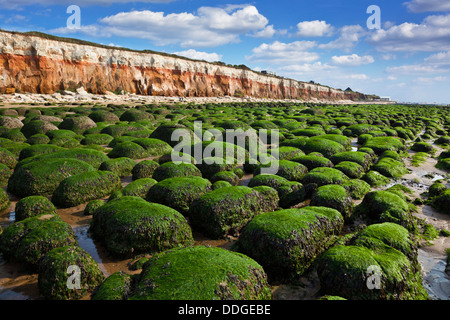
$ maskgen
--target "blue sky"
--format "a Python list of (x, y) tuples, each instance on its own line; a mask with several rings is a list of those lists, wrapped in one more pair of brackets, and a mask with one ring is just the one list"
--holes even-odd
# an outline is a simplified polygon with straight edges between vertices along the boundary
[[(19, 31), (39, 31), (61, 36), (77, 38), (104, 44), (137, 49), (147, 49), (183, 55), (192, 58), (236, 64), (244, 64), (255, 70), (269, 70), (283, 76), (303, 81), (313, 81), (336, 88), (345, 89), (349, 87), (356, 91), (390, 97), (394, 100), (405, 102), (450, 103), (450, 0), (324, 0), (320, 1), (286, 0), (269, 1), (159, 0), (128, 1), (124, 0), (48, 0), (37, 2), (29, 0), (0, 0), (0, 28)], [(67, 28), (67, 21), (71, 14), (66, 11), (70, 5), (80, 6), (81, 28)], [(366, 22), (371, 16), (366, 9), (373, 4), (380, 8), (380, 29), (369, 29)]]

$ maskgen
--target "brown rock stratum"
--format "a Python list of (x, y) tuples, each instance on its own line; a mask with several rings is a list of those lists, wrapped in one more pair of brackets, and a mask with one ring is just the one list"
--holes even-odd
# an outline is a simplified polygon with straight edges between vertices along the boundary
[(60, 90), (72, 90), (83, 86), (87, 92), (95, 94), (104, 94), (109, 91), (125, 91), (140, 95), (196, 97), (241, 96), (276, 99), (301, 99), (308, 100), (312, 98), (334, 101), (341, 100), (367, 100), (368, 96), (354, 92), (347, 92), (315, 84), (262, 74), (257, 72), (169, 55), (136, 51), (121, 48), (109, 47), (52, 37), (51, 39), (39, 36), (14, 32), (0, 31), (0, 93), (26, 92), (31, 93), (51, 94)]

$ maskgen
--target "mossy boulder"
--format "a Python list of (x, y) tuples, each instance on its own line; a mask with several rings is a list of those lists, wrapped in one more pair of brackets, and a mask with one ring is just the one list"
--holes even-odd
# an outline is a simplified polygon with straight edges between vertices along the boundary
[(92, 295), (92, 300), (98, 300), (102, 301), (111, 300), (125, 300), (128, 296), (131, 290), (133, 282), (133, 276), (122, 271), (119, 271), (112, 274), (103, 281), (100, 286), (96, 288)]
[(139, 145), (144, 148), (147, 152), (149, 157), (150, 156), (161, 156), (168, 153), (171, 153), (172, 149), (172, 148), (168, 143), (158, 139), (150, 138), (137, 138), (139, 139), (134, 139), (133, 142)]
[(84, 172), (95, 171), (94, 167), (84, 161), (73, 159), (61, 158), (63, 159), (48, 159), (40, 161), (34, 161), (24, 165), (14, 171), (9, 180), (8, 185), (8, 191), (17, 196), (24, 197), (34, 195), (50, 196), (65, 178)]
[(305, 207), (301, 209), (288, 209), (265, 213), (255, 216), (245, 227), (239, 236), (237, 247), (238, 251), (248, 255), (261, 264), (272, 280), (288, 280), (303, 273), (309, 268), (316, 257), (329, 247), (333, 235), (338, 235), (343, 226), (344, 221), (340, 213), (333, 209), (321, 207)]
[(104, 205), (106, 203), (102, 200), (100, 199), (96, 199), (91, 201), (86, 205), (86, 206), (83, 212), (84, 215), (87, 216), (92, 216), (95, 211), (100, 207)]
[[(135, 180), (134, 181), (125, 186), (122, 190), (118, 191), (120, 194), (120, 196), (134, 196), (146, 199), (147, 195), (149, 191), (154, 185), (158, 183), (155, 179), (149, 178), (143, 178)], [(107, 200), (112, 200), (114, 197), (114, 192), (109, 199)]]
[(380, 187), (384, 185), (386, 185), (390, 182), (389, 178), (376, 171), (370, 170), (360, 179), (366, 182), (372, 187)]
[(437, 210), (443, 213), (449, 213), (450, 203), (450, 189), (447, 189), (445, 192), (437, 197), (434, 198), (432, 202), (432, 206)]
[(6, 191), (2, 188), (0, 188), (0, 212), (1, 212), (5, 210), (9, 207), (11, 203), (8, 195)]
[(101, 122), (115, 123), (119, 121), (119, 117), (115, 114), (111, 112), (104, 110), (97, 110), (92, 112), (87, 116), (90, 118), (96, 123)]
[(341, 144), (337, 142), (327, 139), (309, 139), (301, 149), (307, 154), (309, 154), (313, 152), (317, 152), (321, 153), (324, 157), (329, 158), (333, 156), (334, 154), (346, 151), (346, 148)]
[(302, 156), (292, 159), (293, 162), (296, 162), (301, 164), (305, 166), (310, 171), (316, 168), (321, 167), (327, 167), (331, 168), (334, 166), (332, 162), (329, 159), (322, 156), (313, 155), (309, 154), (309, 155)]
[(343, 186), (337, 185), (325, 185), (318, 188), (312, 196), (310, 204), (311, 206), (326, 207), (330, 208), (335, 209), (340, 212), (345, 219), (350, 218), (352, 211), (353, 206), (351, 197), (348, 192)]
[(2, 186), (6, 186), (8, 182), (8, 180), (12, 173), (11, 169), (5, 165), (1, 163), (0, 164), (0, 187)]
[(77, 240), (71, 227), (58, 216), (51, 214), (45, 214), (28, 218), (14, 223), (7, 227), (3, 232), (0, 241), (0, 249), (5, 258), (9, 259), (13, 258), (20, 262), (24, 262), (37, 268), (40, 259), (43, 257), (51, 250), (58, 247), (68, 246), (77, 244)]
[(63, 180), (55, 190), (52, 196), (52, 202), (56, 205), (62, 207), (73, 207), (88, 202), (92, 200), (101, 198), (111, 194), (113, 192), (121, 189), (122, 185), (119, 177), (115, 173), (108, 171), (88, 171), (71, 176)]
[(46, 144), (50, 142), (50, 138), (47, 135), (43, 134), (37, 134), (33, 135), (26, 140), (27, 143), (31, 145)]
[(428, 189), (428, 194), (429, 198), (431, 198), (442, 195), (447, 189), (445, 185), (443, 183), (439, 182), (434, 182)]
[(41, 196), (30, 196), (21, 199), (16, 203), (15, 210), (15, 222), (20, 221), (25, 219), (31, 217), (44, 214), (51, 214), (56, 215), (57, 213), (56, 209), (54, 205), (48, 198)]
[(232, 186), (229, 182), (221, 180), (217, 181), (212, 184), (212, 190), (216, 190), (216, 189), (228, 187), (232, 187)]
[(436, 165), (436, 168), (443, 170), (450, 171), (450, 157), (448, 158), (444, 158), (440, 159)]
[(280, 176), (290, 181), (295, 181), (300, 182), (308, 172), (308, 168), (304, 165), (300, 163), (292, 161), (284, 160), (280, 160), (275, 163), (271, 163), (264, 165), (259, 166), (254, 172), (254, 175), (258, 175), (261, 174), (261, 169), (273, 166), (276, 166), (278, 169), (276, 175)]
[(202, 159), (200, 163), (196, 164), (196, 166), (200, 171), (204, 178), (210, 179), (216, 174), (220, 172), (233, 170), (236, 166), (234, 159), (230, 158), (225, 158), (227, 159), (216, 157), (208, 157)]
[(154, 253), (181, 246), (187, 246), (193, 244), (192, 232), (185, 218), (180, 213), (173, 209), (163, 205), (154, 203), (150, 203), (139, 197), (125, 196), (110, 201), (95, 211), (93, 217), (91, 224), (90, 229), (94, 237), (99, 240), (112, 255), (119, 257), (130, 257), (133, 255), (144, 253)]
[(368, 170), (370, 167), (372, 163), (372, 157), (368, 154), (364, 152), (356, 151), (345, 151), (347, 152), (338, 153), (333, 155), (330, 159), (335, 165), (345, 161), (355, 162), (356, 163), (363, 167), (364, 170)]
[[(66, 246), (53, 249), (46, 254), (39, 263), (38, 274), (38, 286), (40, 294), (46, 299), (55, 300), (74, 300), (82, 298), (83, 296), (92, 291), (103, 282), (104, 276), (97, 263), (85, 250), (78, 246)], [(75, 266), (78, 268), (72, 271), (75, 277), (79, 276), (79, 284), (76, 282), (77, 287), (72, 288), (67, 284), (74, 285), (69, 278), (71, 274), (67, 272), (70, 266)]]
[(210, 180), (213, 183), (219, 181), (225, 181), (229, 182), (232, 186), (236, 186), (239, 184), (240, 180), (240, 178), (232, 171), (221, 171), (223, 172), (219, 172), (212, 176)]
[(380, 155), (384, 152), (388, 150), (397, 151), (404, 151), (406, 148), (402, 142), (401, 140), (396, 137), (376, 137), (369, 139), (363, 146), (363, 147), (372, 149), (376, 154)]
[(127, 157), (133, 159), (141, 159), (145, 158), (149, 156), (147, 151), (141, 146), (135, 143), (130, 141), (131, 142), (125, 142), (117, 144), (108, 154), (108, 157), (112, 158)]
[[(417, 261), (417, 247), (408, 230), (395, 223), (382, 223), (369, 226), (360, 232), (350, 241), (349, 245), (338, 245), (330, 249), (321, 256), (317, 264), (317, 268), (321, 287), (321, 291), (331, 295), (338, 294), (348, 299), (357, 300), (428, 300), (428, 294), (423, 286), (420, 271), (420, 266)], [(379, 277), (379, 288), (374, 287), (373, 277)]]
[(293, 147), (285, 146), (283, 146), (276, 149), (273, 149), (269, 150), (272, 154), (274, 150), (275, 150), (278, 155), (279, 160), (291, 160), (294, 158), (305, 155), (305, 153), (301, 150), (297, 148)]
[(20, 151), (19, 157), (19, 161), (20, 161), (27, 158), (39, 155), (48, 154), (65, 150), (65, 149), (59, 146), (47, 144), (36, 144), (38, 145), (33, 145), (25, 148)]
[(167, 162), (156, 168), (153, 174), (152, 178), (158, 181), (161, 181), (169, 178), (180, 177), (193, 176), (197, 176), (201, 177), (202, 175), (201, 171), (194, 165), (189, 163), (181, 163)]
[(403, 226), (412, 232), (417, 231), (417, 224), (410, 211), (408, 204), (399, 196), (394, 193), (387, 191), (374, 191), (367, 194), (359, 205), (355, 207), (354, 212), (355, 217), (359, 216), (371, 223), (389, 222), (393, 222)]
[(23, 165), (33, 162), (38, 161), (45, 161), (53, 159), (63, 159), (61, 158), (70, 159), (75, 159), (80, 160), (89, 164), (97, 170), (103, 162), (109, 159), (103, 152), (96, 150), (80, 148), (73, 148), (75, 149), (66, 150), (30, 157), (23, 160), (16, 166), (16, 170)]
[(253, 189), (243, 186), (233, 186), (235, 187), (220, 188), (205, 194), (193, 202), (190, 208), (188, 216), (193, 227), (206, 235), (216, 239), (224, 238), (225, 236), (235, 234), (250, 220), (255, 216), (263, 212), (273, 211), (278, 207), (278, 203), (268, 203), (265, 201), (265, 195)]
[(3, 148), (0, 147), (0, 163), (1, 163), (12, 169), (14, 168), (17, 163), (16, 157), (9, 151), (7, 149)]
[(354, 162), (348, 161), (343, 161), (334, 166), (334, 169), (336, 169), (342, 172), (347, 176), (352, 179), (358, 179), (362, 177), (365, 173), (365, 172), (364, 168), (360, 165)]
[(267, 186), (272, 188), (276, 190), (278, 194), (280, 199), (279, 204), (282, 208), (288, 208), (305, 200), (306, 195), (305, 190), (302, 184), (298, 182), (288, 180), (280, 176), (274, 175), (265, 174), (261, 174), (253, 177), (249, 182), (248, 186), (252, 188), (263, 186)]
[(429, 143), (423, 142), (416, 142), (411, 146), (411, 150), (417, 152), (424, 152), (428, 153), (434, 150), (433, 146)]
[(4, 138), (8, 139), (12, 141), (22, 143), (20, 142), (25, 142), (27, 139), (24, 135), (20, 130), (19, 128), (15, 129), (12, 129), (5, 132), (1, 134), (1, 137)]
[(342, 185), (349, 193), (352, 198), (358, 200), (363, 199), (365, 195), (371, 191), (371, 186), (366, 181), (358, 179), (352, 179), (348, 181), (342, 184)]
[(190, 176), (186, 177), (176, 177), (163, 180), (152, 186), (147, 194), (146, 199), (151, 202), (162, 204), (172, 208), (185, 215), (187, 215), (192, 202), (196, 200), (205, 194), (212, 190), (211, 182), (203, 178), (195, 176)]
[(384, 176), (391, 178), (399, 178), (405, 174), (409, 172), (405, 165), (402, 161), (398, 161), (391, 158), (381, 158), (376, 164), (372, 166), (372, 170), (374, 170), (380, 173)]
[(82, 139), (80, 143), (84, 145), (107, 145), (114, 139), (111, 135), (98, 133), (96, 134), (86, 134), (84, 138)]
[(100, 165), (99, 170), (106, 171), (110, 171), (116, 174), (120, 177), (126, 177), (130, 175), (134, 167), (136, 166), (136, 162), (132, 159), (125, 157), (119, 157), (121, 158), (109, 159), (107, 160)]
[(119, 119), (121, 121), (136, 122), (140, 120), (154, 119), (154, 116), (151, 114), (142, 110), (136, 109), (130, 109), (121, 114), (121, 115)]
[(152, 160), (143, 160), (134, 166), (131, 172), (132, 176), (132, 179), (135, 180), (145, 178), (151, 178), (153, 175), (155, 171), (160, 165), (160, 164)]
[(303, 184), (308, 184), (313, 183), (320, 187), (321, 186), (329, 184), (341, 184), (349, 180), (349, 177), (344, 174), (343, 172), (333, 168), (324, 167), (320, 167), (312, 170), (306, 175), (302, 181)]
[(57, 127), (53, 124), (49, 122), (37, 120), (34, 120), (27, 123), (21, 128), (21, 132), (25, 135), (26, 139), (36, 134), (44, 134), (49, 131), (56, 130), (58, 130), (58, 127)]
[[(155, 129), (149, 137), (161, 140), (167, 143), (172, 147), (174, 147), (180, 143), (180, 141), (187, 141), (185, 140), (194, 141), (194, 134), (192, 130), (185, 126), (180, 124), (162, 124)], [(181, 134), (179, 140), (172, 141), (172, 134), (176, 131)]]
[(215, 247), (196, 246), (186, 248), (174, 249), (163, 252), (153, 257), (144, 265), (138, 281), (129, 298), (131, 300), (265, 300), (269, 300), (273, 297), (267, 282), (267, 277), (262, 267), (252, 259), (242, 254)]
[(97, 126), (97, 125), (92, 119), (87, 116), (78, 116), (76, 117), (66, 117), (58, 126), (59, 129), (71, 130), (77, 134), (81, 134), (85, 131), (89, 129)]

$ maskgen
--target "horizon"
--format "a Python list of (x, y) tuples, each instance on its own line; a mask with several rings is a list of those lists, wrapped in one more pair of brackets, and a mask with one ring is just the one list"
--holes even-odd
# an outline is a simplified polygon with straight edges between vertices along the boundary
[(304, 5), (306, 1), (288, 2), (284, 0), (273, 2), (210, 1), (205, 5), (203, 1), (169, 0), (144, 0), (138, 1), (116, 0), (107, 5), (104, 0), (85, 0), (76, 2), (47, 0), (37, 3), (25, 0), (12, 3), (0, 1), (2, 22), (0, 28), (22, 32), (37, 31), (60, 37), (73, 38), (111, 46), (173, 54), (196, 60), (217, 61), (233, 65), (245, 65), (254, 71), (266, 70), (279, 76), (303, 82), (310, 82), (342, 90), (347, 88), (369, 95), (387, 96), (400, 103), (449, 105), (450, 101), (450, 4), (442, 0), (405, 0), (395, 3), (387, 1), (323, 1)]

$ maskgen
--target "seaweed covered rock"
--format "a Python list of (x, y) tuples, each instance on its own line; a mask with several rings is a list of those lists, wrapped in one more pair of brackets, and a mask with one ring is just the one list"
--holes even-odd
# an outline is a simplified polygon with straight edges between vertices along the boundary
[(0, 187), (5, 186), (7, 185), (9, 177), (11, 176), (12, 172), (10, 168), (5, 165), (1, 163), (0, 164)]
[[(120, 194), (120, 196), (134, 196), (146, 199), (147, 195), (149, 191), (154, 185), (158, 183), (155, 179), (149, 178), (143, 178), (135, 180), (134, 181), (125, 186), (122, 190), (118, 191)], [(110, 200), (113, 198), (114, 192), (109, 199)]]
[(77, 245), (77, 240), (71, 227), (58, 216), (51, 214), (46, 214), (28, 218), (12, 224), (3, 231), (0, 241), (0, 250), (7, 259), (13, 258), (18, 261), (27, 263), (37, 268), (40, 259), (48, 252), (54, 248), (73, 245)]
[(15, 209), (15, 222), (20, 221), (30, 217), (45, 214), (51, 214), (56, 215), (57, 213), (56, 209), (54, 205), (48, 198), (41, 196), (31, 196), (20, 199), (16, 204)]
[(358, 179), (362, 177), (365, 173), (365, 172), (364, 168), (360, 165), (354, 162), (348, 161), (343, 161), (334, 166), (334, 169), (336, 169), (342, 172), (347, 176), (352, 179)]
[(9, 197), (6, 191), (2, 188), (0, 188), (0, 213), (10, 207), (10, 203), (11, 205)]
[(321, 207), (306, 207), (299, 209), (288, 209), (256, 215), (245, 227), (240, 234), (237, 245), (238, 251), (248, 255), (260, 263), (271, 278), (279, 280), (287, 280), (293, 276), (300, 275), (309, 268), (316, 257), (331, 245), (332, 235), (338, 235), (344, 224), (343, 218), (339, 212), (333, 209)]
[(445, 185), (443, 183), (439, 182), (434, 182), (428, 189), (428, 194), (429, 198), (431, 198), (442, 195), (447, 189)]
[(24, 197), (35, 195), (50, 196), (64, 179), (77, 174), (90, 171), (95, 171), (94, 167), (83, 161), (72, 159), (60, 158), (62, 159), (48, 159), (40, 161), (34, 161), (24, 165), (14, 171), (9, 180), (8, 185), (8, 191), (17, 196)]
[(92, 295), (92, 300), (98, 300), (102, 301), (111, 300), (125, 300), (130, 293), (132, 286), (133, 280), (133, 276), (122, 271), (119, 271), (112, 274), (103, 281), (100, 286), (96, 288)]
[(65, 150), (65, 149), (59, 146), (47, 144), (37, 144), (25, 148), (20, 151), (19, 157), (19, 161), (20, 161), (27, 158), (40, 155), (49, 154)]
[(148, 152), (141, 146), (135, 143), (130, 141), (131, 142), (125, 142), (117, 144), (108, 154), (108, 157), (113, 158), (127, 157), (133, 159), (142, 159), (148, 157)]
[[(192, 130), (185, 126), (180, 124), (162, 124), (155, 129), (149, 137), (161, 140), (167, 143), (172, 147), (174, 147), (182, 141), (194, 141), (194, 134)], [(179, 133), (179, 140), (173, 139), (172, 140), (172, 136), (174, 132)]]
[(36, 134), (34, 135), (33, 135), (26, 140), (27, 143), (31, 145), (44, 144), (46, 144), (50, 142), (50, 138), (47, 135), (43, 134)]
[(272, 296), (264, 270), (257, 262), (242, 254), (215, 247), (196, 246), (186, 248), (174, 249), (163, 252), (151, 258), (144, 266), (136, 285), (132, 290), (129, 299), (134, 300), (270, 300)]
[(172, 147), (166, 142), (158, 139), (150, 138), (137, 138), (139, 139), (134, 139), (133, 142), (139, 145), (144, 148), (147, 152), (149, 157), (150, 156), (160, 156), (169, 153), (171, 153), (172, 149)]
[(151, 202), (163, 204), (176, 210), (184, 215), (187, 215), (192, 202), (196, 200), (213, 189), (212, 188), (211, 182), (200, 177), (194, 176), (189, 176), (187, 177), (176, 177), (163, 180), (152, 186), (147, 194), (146, 199)]
[[(40, 294), (46, 299), (55, 300), (73, 300), (81, 298), (96, 287), (101, 284), (104, 279), (104, 275), (100, 270), (97, 263), (85, 250), (78, 246), (66, 246), (53, 249), (44, 256), (39, 263), (38, 274), (38, 286)], [(76, 272), (76, 276), (79, 276), (79, 283), (73, 284), (69, 278), (72, 275), (66, 271)], [(76, 266), (77, 269), (71, 270), (69, 266)], [(74, 285), (72, 288), (70, 284)]]
[(250, 220), (255, 216), (263, 212), (267, 212), (275, 210), (278, 206), (277, 202), (269, 203), (265, 200), (265, 195), (253, 189), (243, 186), (233, 186), (235, 187), (220, 188), (203, 195), (192, 203), (188, 215), (192, 226), (206, 235), (216, 239), (224, 238), (225, 236), (235, 234)]
[(84, 138), (82, 139), (80, 143), (84, 145), (107, 145), (114, 139), (111, 135), (98, 133), (96, 134), (86, 134)]
[(76, 133), (77, 134), (81, 134), (85, 131), (89, 129), (97, 126), (97, 125), (92, 119), (87, 116), (79, 116), (75, 117), (66, 117), (58, 126), (59, 129), (70, 130)]
[(201, 171), (194, 165), (189, 163), (181, 163), (167, 162), (156, 168), (153, 174), (152, 178), (158, 181), (161, 181), (170, 178), (176, 177), (197, 176), (201, 177), (202, 175)]
[(132, 176), (132, 179), (135, 180), (145, 178), (150, 178), (153, 176), (154, 172), (159, 166), (160, 164), (152, 160), (143, 160), (134, 166), (131, 172)]
[(154, 253), (181, 246), (187, 246), (193, 244), (192, 232), (185, 218), (180, 213), (173, 209), (163, 205), (154, 203), (150, 203), (139, 197), (125, 196), (110, 201), (95, 211), (93, 217), (90, 228), (93, 236), (101, 242), (112, 255), (119, 257), (129, 257), (143, 253)]
[(341, 163), (339, 162), (348, 161), (354, 162), (356, 163), (363, 167), (364, 170), (368, 170), (370, 167), (372, 163), (372, 157), (368, 154), (364, 152), (356, 151), (345, 151), (347, 152), (338, 153), (333, 155), (330, 159), (335, 165)]
[(297, 162), (285, 160), (280, 160), (275, 163), (271, 163), (264, 165), (259, 166), (254, 172), (254, 175), (258, 175), (261, 174), (261, 169), (273, 166), (276, 166), (278, 169), (276, 175), (280, 176), (290, 181), (295, 181), (300, 182), (308, 172), (308, 168), (302, 164)]
[(288, 180), (280, 176), (264, 174), (260, 174), (253, 177), (250, 181), (248, 185), (249, 187), (253, 188), (261, 186), (267, 186), (272, 188), (276, 190), (278, 194), (280, 199), (279, 204), (282, 208), (288, 208), (301, 202), (305, 200), (306, 196), (305, 191), (302, 184), (298, 182)]
[(301, 149), (307, 154), (314, 152), (322, 153), (324, 157), (329, 158), (335, 154), (346, 151), (346, 148), (341, 144), (337, 142), (327, 139), (309, 139)]
[(448, 158), (444, 158), (440, 159), (436, 165), (436, 168), (443, 170), (450, 171), (450, 157)]
[(21, 166), (35, 161), (44, 161), (52, 159), (59, 159), (63, 158), (68, 159), (75, 159), (80, 160), (89, 164), (97, 170), (103, 162), (109, 159), (105, 154), (100, 151), (90, 149), (80, 148), (75, 148), (73, 149), (60, 151), (47, 154), (40, 155), (27, 158), (19, 162), (18, 166), (16, 169)]
[(410, 231), (413, 232), (417, 230), (417, 225), (415, 220), (410, 211), (408, 204), (400, 197), (394, 193), (387, 191), (374, 191), (367, 194), (359, 205), (354, 208), (354, 216), (358, 216), (368, 220), (370, 223), (393, 222), (403, 226)]
[(37, 120), (34, 120), (27, 123), (21, 128), (21, 132), (25, 135), (26, 139), (36, 134), (44, 134), (49, 131), (56, 130), (58, 130), (58, 127), (49, 122)]
[(338, 245), (328, 250), (318, 259), (317, 268), (322, 292), (332, 295), (337, 294), (347, 299), (358, 300), (428, 300), (428, 294), (423, 286), (420, 271), (420, 266), (417, 262), (416, 255), (417, 250), (406, 229), (394, 223), (383, 223), (369, 226), (362, 231), (347, 245)]
[(17, 163), (16, 158), (11, 152), (4, 148), (1, 148), (0, 146), (0, 163), (1, 163), (12, 169), (15, 167), (16, 163)]
[(432, 204), (433, 207), (440, 212), (449, 214), (450, 212), (449, 207), (450, 209), (450, 189), (447, 189), (444, 193), (438, 196), (433, 199)]
[(84, 215), (87, 216), (92, 216), (95, 211), (99, 208), (105, 204), (104, 200), (96, 199), (91, 201), (86, 205), (86, 206), (83, 212)]
[(352, 200), (349, 194), (346, 189), (342, 186), (338, 185), (326, 185), (319, 187), (313, 195), (310, 204), (311, 206), (326, 207), (334, 209), (340, 212), (345, 219), (348, 219), (351, 215), (353, 205), (352, 204)]
[(380, 187), (384, 185), (386, 185), (390, 182), (389, 178), (376, 171), (372, 170), (370, 170), (360, 179), (366, 182), (372, 187)]
[(297, 162), (306, 166), (308, 170), (312, 170), (319, 167), (328, 167), (330, 168), (334, 166), (332, 162), (327, 158), (320, 156), (309, 154), (309, 155), (297, 157), (291, 160), (294, 162)]
[(234, 159), (228, 158), (224, 159), (219, 157), (208, 157), (201, 159), (200, 163), (196, 164), (196, 166), (200, 171), (204, 178), (210, 179), (216, 174), (220, 172), (229, 171), (233, 170), (236, 165)]
[(321, 186), (329, 184), (341, 184), (349, 180), (349, 178), (343, 172), (333, 168), (324, 167), (320, 167), (312, 170), (306, 175), (302, 181), (303, 184), (308, 184), (313, 183), (320, 187)]
[(433, 151), (434, 148), (433, 147), (430, 143), (422, 142), (416, 142), (411, 146), (411, 150), (417, 152), (428, 152), (426, 153)]
[(232, 186), (236, 186), (239, 184), (240, 180), (240, 178), (232, 171), (221, 171), (223, 172), (219, 172), (213, 175), (210, 180), (213, 183), (219, 181), (225, 181), (229, 182)]
[(363, 146), (363, 147), (372, 149), (376, 154), (380, 155), (387, 150), (398, 151), (396, 152), (405, 150), (405, 147), (401, 140), (396, 137), (376, 137), (369, 139)]
[(116, 174), (120, 177), (126, 177), (130, 175), (133, 169), (136, 165), (135, 161), (129, 158), (125, 157), (119, 157), (121, 158), (109, 159), (107, 160), (100, 165), (99, 170), (106, 171), (110, 171)]
[(348, 181), (342, 184), (342, 185), (349, 193), (352, 198), (358, 200), (363, 199), (365, 195), (371, 191), (371, 186), (366, 181), (358, 179), (352, 179)]
[(56, 205), (62, 207), (73, 207), (83, 203), (86, 203), (92, 200), (101, 198), (111, 194), (113, 192), (121, 189), (121, 182), (119, 177), (115, 173), (107, 171), (88, 171), (68, 177), (62, 181), (52, 194), (52, 202)]
[(408, 171), (404, 163), (400, 161), (395, 160), (391, 158), (385, 157), (387, 158), (381, 158), (376, 164), (372, 166), (372, 170), (374, 170), (382, 174), (383, 176), (391, 178), (399, 178), (405, 174), (409, 172)]

